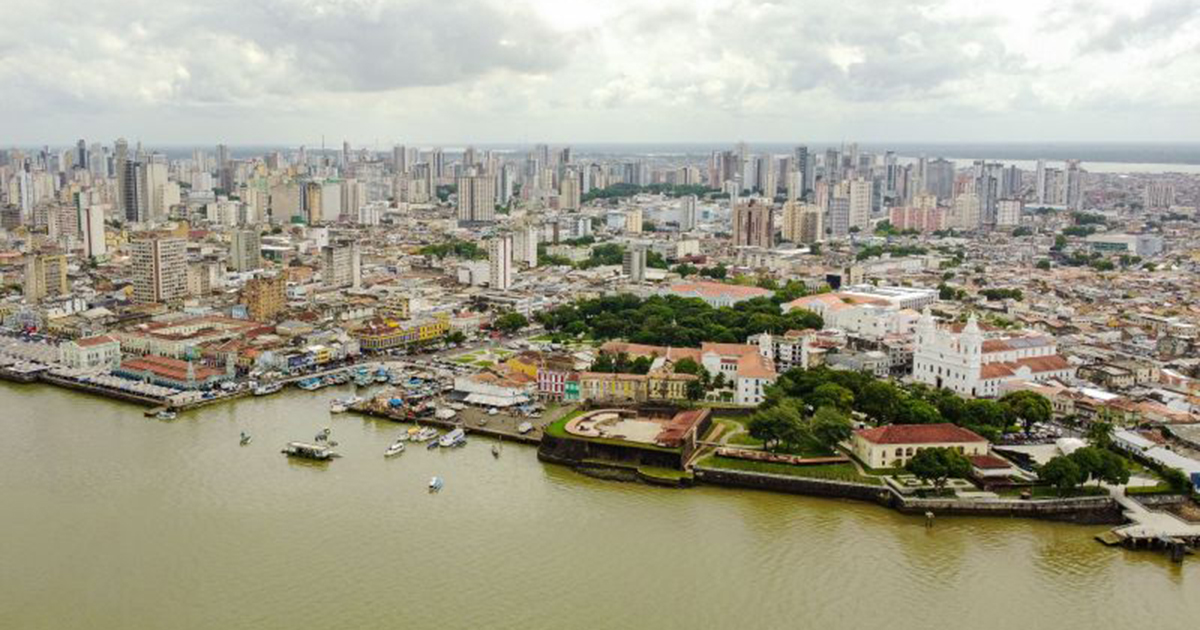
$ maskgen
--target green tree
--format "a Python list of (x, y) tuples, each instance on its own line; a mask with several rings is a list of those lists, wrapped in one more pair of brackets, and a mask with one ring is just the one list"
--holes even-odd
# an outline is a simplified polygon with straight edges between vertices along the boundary
[(1076, 462), (1066, 456), (1058, 456), (1051, 459), (1038, 470), (1038, 475), (1040, 479), (1058, 489), (1060, 496), (1068, 492), (1081, 484), (1085, 477)]
[(697, 401), (703, 399), (705, 394), (705, 389), (703, 383), (698, 379), (687, 382), (686, 388), (686, 396), (689, 401)]
[(813, 416), (810, 423), (810, 431), (814, 439), (829, 451), (835, 451), (838, 444), (850, 438), (853, 431), (853, 426), (848, 415), (830, 407), (820, 407)]
[(879, 424), (889, 424), (895, 422), (902, 400), (902, 392), (890, 382), (881, 380), (875, 380), (865, 386), (855, 401), (855, 405), (858, 410), (875, 420)]
[(519, 313), (514, 312), (510, 312), (497, 317), (493, 323), (493, 327), (506, 334), (512, 334), (530, 325), (527, 318)]
[(447, 336), (447, 342), (454, 344), (463, 344), (466, 340), (466, 336), (463, 332), (459, 331), (454, 331)]
[(1023, 424), (1026, 433), (1030, 433), (1034, 424), (1047, 422), (1052, 418), (1053, 408), (1049, 400), (1041, 394), (1027, 390), (1019, 390), (1005, 395), (999, 401), (1010, 418)]
[(1159, 474), (1170, 487), (1173, 492), (1182, 493), (1189, 493), (1195, 488), (1187, 474), (1180, 469), (1176, 468), (1165, 468)]
[(920, 479), (933, 482), (936, 489), (941, 490), (949, 478), (961, 478), (969, 476), (972, 468), (970, 462), (963, 454), (952, 448), (934, 447), (919, 450), (909, 461), (905, 467), (907, 471)]
[(1114, 428), (1111, 422), (1100, 420), (1095, 420), (1090, 423), (1087, 429), (1085, 436), (1092, 445), (1105, 449), (1109, 448), (1112, 444), (1112, 440)]
[(778, 450), (790, 444), (794, 444), (802, 440), (804, 433), (804, 428), (799, 410), (789, 403), (784, 403), (768, 409), (760, 410), (751, 416), (748, 426), (749, 434), (756, 439), (761, 440), (768, 450)]
[(1051, 262), (1047, 259), (1040, 259), (1036, 264), (1036, 268), (1040, 270), (1047, 270), (1051, 269)]
[(853, 409), (855, 399), (852, 390), (832, 382), (823, 384), (815, 388), (810, 396), (805, 398), (806, 402), (814, 408), (830, 407), (843, 412), (848, 412)]
[(900, 404), (897, 415), (896, 422), (902, 424), (932, 424), (944, 421), (937, 408), (933, 405), (925, 401), (914, 398), (910, 398), (905, 400)]

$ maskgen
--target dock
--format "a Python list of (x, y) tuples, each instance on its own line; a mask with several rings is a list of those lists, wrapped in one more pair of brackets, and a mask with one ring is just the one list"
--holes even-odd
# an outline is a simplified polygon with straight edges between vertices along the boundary
[[(488, 426), (481, 426), (465, 420), (461, 421), (454, 419), (444, 420), (433, 417), (422, 418), (415, 420), (409, 419), (402, 409), (394, 410), (380, 408), (368, 401), (351, 407), (347, 410), (363, 415), (386, 419), (395, 422), (409, 422), (446, 429), (462, 428), (467, 434), (473, 434), (536, 446), (541, 443), (542, 435), (542, 428), (535, 423), (533, 430), (524, 435), (512, 428), (506, 427), (501, 420), (494, 420), (495, 424)], [(512, 418), (505, 417), (504, 421)]]
[(1179, 562), (1195, 548), (1200, 546), (1200, 524), (1187, 522), (1167, 512), (1149, 509), (1123, 492), (1114, 490), (1111, 495), (1123, 509), (1123, 514), (1131, 523), (1113, 529), (1102, 538), (1096, 538), (1105, 544), (1118, 545), (1132, 549), (1164, 550), (1170, 555), (1173, 561)]

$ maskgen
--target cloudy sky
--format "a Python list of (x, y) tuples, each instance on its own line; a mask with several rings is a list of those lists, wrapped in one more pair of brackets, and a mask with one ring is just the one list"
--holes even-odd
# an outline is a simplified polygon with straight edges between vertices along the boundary
[(443, 142), (818, 141), (1075, 141), (1102, 140), (1200, 141), (1200, 0), (780, 0), (63, 0), (45, 1), (0, 0), (0, 144), (67, 142), (79, 137), (107, 141), (120, 135), (153, 143), (310, 143), (347, 139), (358, 145)]

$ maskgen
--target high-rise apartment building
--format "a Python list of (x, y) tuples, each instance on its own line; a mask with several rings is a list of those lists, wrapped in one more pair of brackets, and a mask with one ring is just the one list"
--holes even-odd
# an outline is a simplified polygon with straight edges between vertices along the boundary
[(559, 203), (559, 208), (563, 210), (579, 210), (581, 203), (580, 180), (578, 173), (573, 170), (568, 170), (563, 177), (560, 184)]
[(514, 275), (512, 261), (513, 239), (511, 235), (502, 235), (489, 240), (489, 263), (490, 267), (489, 284), (492, 289), (506, 290), (512, 287)]
[(679, 225), (680, 231), (686, 232), (695, 229), (697, 225), (697, 204), (698, 200), (695, 195), (688, 195), (680, 198), (680, 210)]
[(753, 199), (747, 202), (737, 204), (734, 209), (732, 222), (733, 246), (747, 246), (769, 248), (773, 245), (772, 207), (768, 203), (761, 200)]
[(463, 223), (477, 223), (495, 221), (495, 215), (496, 193), (495, 194), (496, 179), (492, 175), (471, 173), (457, 178), (457, 204), (458, 222)]
[(236, 230), (232, 232), (230, 252), (230, 269), (242, 273), (252, 271), (261, 267), (261, 244), (260, 235), (257, 230)]
[(80, 227), (83, 236), (85, 253), (87, 257), (94, 260), (105, 257), (107, 253), (107, 244), (105, 230), (105, 214), (108, 206), (101, 204), (94, 204), (86, 207), (83, 212), (83, 221)]
[(628, 277), (631, 282), (643, 282), (645, 278), (647, 256), (647, 252), (645, 246), (640, 244), (633, 244), (626, 248), (623, 255), (623, 273)]
[(1147, 186), (1144, 193), (1144, 208), (1148, 210), (1157, 210), (1168, 209), (1175, 205), (1176, 191), (1175, 185), (1169, 182), (1163, 181), (1152, 181)]
[(24, 295), (27, 301), (36, 302), (48, 297), (54, 297), (69, 294), (69, 287), (67, 273), (67, 261), (65, 256), (60, 254), (38, 254), (30, 254), (26, 259), (24, 279)]
[(322, 276), (323, 284), (328, 287), (357, 287), (361, 281), (360, 255), (357, 243), (349, 242), (343, 242), (323, 246), (322, 251)]
[(283, 273), (272, 277), (266, 277), (254, 278), (246, 282), (241, 293), (242, 302), (246, 305), (250, 319), (262, 322), (271, 322), (286, 308), (286, 277)]
[(133, 273), (133, 300), (139, 303), (164, 303), (183, 299), (187, 293), (186, 243), (184, 239), (156, 233), (149, 233), (137, 236), (130, 244)]
[(864, 178), (857, 178), (848, 182), (849, 215), (849, 228), (857, 228), (861, 231), (869, 231), (871, 214), (873, 195), (873, 188), (872, 181)]
[(513, 262), (518, 263), (530, 268), (536, 267), (538, 262), (539, 229), (533, 225), (519, 227), (514, 233), (513, 246)]

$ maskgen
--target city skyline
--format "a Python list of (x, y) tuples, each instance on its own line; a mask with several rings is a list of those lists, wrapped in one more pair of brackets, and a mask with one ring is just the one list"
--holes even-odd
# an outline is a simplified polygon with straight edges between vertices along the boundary
[(412, 2), (276, 0), (251, 6), (220, 1), (197, 7), (174, 3), (62, 3), (15, 13), (0, 28), (0, 79), (13, 88), (0, 110), (8, 143), (31, 144), (51, 138), (140, 136), (164, 144), (186, 144), (217, 134), (233, 145), (315, 142), (322, 132), (360, 144), (406, 139), (452, 143), (633, 141), (676, 142), (705, 137), (716, 143), (759, 138), (868, 138), (874, 141), (1198, 141), (1200, 126), (1194, 114), (1200, 91), (1194, 77), (1200, 69), (1200, 4), (1190, 0), (1069, 4), (1025, 2), (994, 9), (950, 0), (879, 6), (862, 2), (769, 4), (737, 0), (603, 4), (534, 0), (502, 4), (488, 0), (433, 7)]

